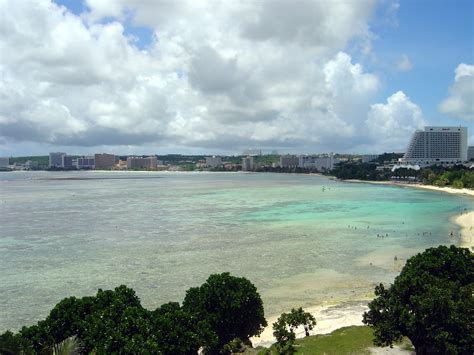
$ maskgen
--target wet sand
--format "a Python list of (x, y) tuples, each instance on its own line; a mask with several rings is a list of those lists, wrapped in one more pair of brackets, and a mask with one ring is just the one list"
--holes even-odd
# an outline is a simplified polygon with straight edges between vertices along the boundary
[(471, 250), (471, 252), (474, 251), (474, 211), (469, 211), (457, 216), (453, 218), (454, 223), (458, 224), (461, 228), (460, 233), (460, 246), (467, 248)]

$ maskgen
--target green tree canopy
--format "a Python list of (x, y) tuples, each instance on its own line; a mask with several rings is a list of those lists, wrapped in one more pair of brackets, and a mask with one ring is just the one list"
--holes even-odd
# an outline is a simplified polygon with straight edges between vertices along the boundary
[(210, 353), (216, 353), (221, 350), (224, 345), (237, 338), (247, 341), (250, 337), (258, 335), (262, 332), (267, 323), (264, 317), (263, 303), (256, 288), (250, 281), (245, 278), (232, 276), (228, 273), (211, 275), (204, 284), (199, 287), (192, 288), (187, 291), (183, 304), (184, 311), (194, 314), (200, 321), (206, 322), (217, 336), (217, 342), (214, 344), (206, 344)]
[[(133, 290), (123, 285), (112, 290), (99, 290), (96, 296), (79, 298), (71, 297), (62, 300), (54, 307), (46, 319), (39, 322), (35, 325), (27, 327), (23, 327), (15, 338), (6, 337), (8, 347), (21, 347), (24, 353), (49, 353), (58, 344), (71, 337), (77, 337), (83, 352), (108, 353), (158, 353), (158, 346), (152, 326), (150, 313), (140, 305), (140, 301)], [(16, 340), (16, 344), (9, 344), (12, 340)]]
[(307, 337), (309, 334), (309, 330), (312, 330), (316, 324), (316, 320), (313, 315), (304, 311), (301, 307), (297, 309), (291, 309), (290, 313), (283, 313), (273, 325), (273, 334), (277, 342), (277, 349), (280, 354), (291, 354), (295, 353), (294, 342), (296, 338), (295, 331), (299, 326), (303, 326)]
[(431, 248), (409, 259), (394, 283), (388, 289), (381, 284), (375, 288), (376, 299), (369, 303), (369, 311), (364, 314), (363, 322), (373, 328), (375, 339), (374, 344), (380, 346), (390, 346), (404, 336), (410, 339), (418, 354), (472, 354), (474, 350), (474, 303), (473, 299), (474, 285), (474, 257), (469, 250), (455, 247), (440, 246), (436, 248)]
[(176, 302), (171, 302), (161, 306), (152, 312), (153, 323), (156, 339), (159, 345), (160, 353), (164, 355), (186, 354), (195, 355), (203, 344), (216, 344), (217, 340), (216, 336), (209, 326), (206, 321), (200, 321), (192, 314), (186, 311)]

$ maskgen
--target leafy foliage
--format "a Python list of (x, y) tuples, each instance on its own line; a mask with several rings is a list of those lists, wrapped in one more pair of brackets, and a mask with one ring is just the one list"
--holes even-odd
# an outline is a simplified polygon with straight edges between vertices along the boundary
[(196, 354), (199, 348), (206, 347), (209, 353), (220, 351), (224, 344), (235, 338), (246, 339), (261, 332), (266, 324), (263, 314), (263, 305), (254, 285), (244, 278), (231, 277), (228, 273), (212, 275), (203, 286), (188, 290), (186, 307), (182, 307), (176, 302), (166, 303), (152, 312), (143, 308), (134, 290), (122, 285), (112, 290), (99, 290), (95, 296), (78, 298), (74, 297), (65, 298), (54, 307), (46, 319), (28, 327), (23, 327), (16, 335), (9, 330), (0, 336), (0, 354), (43, 354), (59, 353), (68, 349), (80, 349), (82, 353), (151, 354)]
[(372, 163), (364, 163), (350, 161), (339, 163), (331, 173), (338, 178), (346, 180), (350, 179), (354, 179), (372, 181), (379, 181), (388, 180), (393, 177), (400, 179), (410, 178), (414, 180), (422, 182), (426, 184), (435, 185), (440, 187), (449, 186), (456, 188), (474, 188), (474, 171), (462, 165), (452, 166), (454, 167), (432, 166), (418, 170), (403, 168), (397, 169), (393, 172), (389, 170), (376, 170), (376, 164)]
[(76, 355), (81, 354), (82, 350), (82, 345), (80, 341), (74, 336), (64, 340), (58, 344), (57, 343), (54, 347), (53, 355)]
[(392, 152), (393, 153), (384, 153), (379, 155), (375, 160), (377, 162), (381, 164), (382, 164), (385, 162), (395, 161), (403, 157), (404, 154), (400, 153), (396, 153)]
[(0, 335), (0, 354), (5, 354), (5, 355), (22, 353), (27, 354), (33, 353), (29, 342), (22, 338), (21, 334), (17, 333), (17, 335), (10, 331), (6, 331), (6, 332)]
[(263, 304), (255, 286), (248, 279), (231, 276), (229, 273), (211, 275), (202, 286), (189, 289), (186, 294), (183, 304), (183, 309), (188, 312), (194, 314), (199, 320), (207, 323), (215, 334), (218, 342), (205, 344), (209, 353), (215, 353), (222, 349), (225, 344), (236, 338), (246, 341), (252, 336), (259, 335), (267, 324), (264, 315)]
[(388, 180), (390, 176), (390, 172), (380, 172), (376, 170), (376, 165), (371, 163), (366, 163), (354, 162), (351, 161), (347, 162), (343, 162), (338, 164), (331, 173), (335, 176), (340, 179), (353, 179), (375, 181), (384, 180)]
[(295, 349), (294, 345), (296, 337), (295, 333), (289, 330), (286, 320), (286, 315), (284, 312), (273, 325), (273, 335), (277, 341), (276, 348), (279, 354), (286, 354), (290, 355), (295, 353)]
[(95, 297), (86, 297), (80, 298), (70, 297), (63, 300), (56, 305), (45, 320), (41, 321), (36, 325), (22, 328), (18, 335), (27, 344), (26, 348), (38, 353), (55, 349), (56, 345), (73, 336), (80, 340), (82, 351), (102, 353), (123, 352), (129, 353), (158, 351), (158, 347), (153, 335), (153, 331), (150, 313), (142, 307), (138, 298), (133, 290), (123, 285), (113, 290), (99, 290)]
[(309, 330), (313, 329), (316, 324), (316, 320), (310, 313), (306, 312), (301, 308), (291, 310), (290, 313), (283, 313), (273, 325), (273, 334), (277, 341), (276, 348), (280, 354), (293, 354), (295, 351), (294, 344), (296, 337), (294, 332), (298, 326), (304, 326), (307, 337), (309, 334)]
[(363, 322), (373, 328), (375, 337), (374, 344), (380, 346), (391, 346), (395, 341), (399, 341), (404, 336), (408, 336), (418, 353), (471, 354), (474, 350), (474, 333), (472, 327), (474, 323), (474, 303), (473, 299), (474, 285), (474, 257), (469, 250), (455, 247), (440, 246), (436, 248), (431, 248), (409, 259), (400, 274), (388, 289), (381, 284), (376, 287), (375, 292), (376, 297), (369, 305), (369, 311), (364, 314)]
[(157, 331), (155, 334), (160, 350), (163, 355), (185, 354), (196, 354), (202, 344), (215, 344), (217, 339), (207, 323), (199, 320), (192, 314), (186, 311), (176, 302), (171, 302), (161, 306), (152, 312), (153, 316), (153, 326)]
[(435, 167), (426, 168), (422, 170), (421, 175), (422, 180), (426, 183), (442, 187), (447, 186), (451, 186), (455, 188), (474, 188), (474, 172), (462, 166), (456, 166), (452, 168), (446, 169), (448, 168), (439, 167), (433, 166)]

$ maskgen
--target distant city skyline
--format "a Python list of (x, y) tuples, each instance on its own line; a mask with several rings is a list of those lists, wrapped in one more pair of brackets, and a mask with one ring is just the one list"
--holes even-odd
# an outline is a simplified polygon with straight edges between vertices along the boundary
[(102, 152), (119, 155), (180, 154), (236, 155), (250, 149), (281, 153), (363, 153), (405, 152), (413, 130), (429, 126), (468, 126), (468, 145), (474, 145), (474, 2), (466, 0), (449, 1), (370, 0), (348, 1), (201, 1), (183, 0), (172, 2), (121, 0), (39, 0), (23, 1), (7, 0), (0, 3), (4, 31), (0, 31), (0, 156), (46, 155), (54, 151), (86, 155)]

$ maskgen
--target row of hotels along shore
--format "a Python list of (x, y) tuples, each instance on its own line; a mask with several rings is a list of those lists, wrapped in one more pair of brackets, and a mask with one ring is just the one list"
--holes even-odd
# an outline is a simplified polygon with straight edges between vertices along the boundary
[[(377, 169), (390, 169), (394, 170), (401, 167), (418, 169), (433, 165), (451, 166), (461, 164), (466, 164), (474, 158), (474, 146), (467, 147), (468, 127), (434, 127), (430, 126), (414, 132), (403, 157), (397, 160), (386, 162)], [(324, 172), (331, 171), (342, 159), (336, 158), (333, 153), (318, 155), (281, 155), (278, 162), (274, 162), (267, 166), (258, 159), (262, 151), (248, 151), (243, 154), (241, 164), (227, 161), (222, 156), (210, 156), (193, 163), (197, 169), (206, 170), (220, 169), (225, 170), (259, 171), (263, 168), (301, 169)], [(98, 153), (93, 156), (85, 156), (79, 157), (60, 152), (51, 152), (49, 156), (48, 170), (88, 170), (92, 169), (103, 170), (181, 170), (179, 165), (165, 164), (155, 156), (130, 156), (123, 160), (114, 154)], [(26, 163), (10, 165), (9, 158), (0, 158), (0, 168), (14, 170), (33, 170), (38, 167), (36, 163), (28, 160)], [(378, 154), (361, 155), (362, 164), (377, 160)]]

